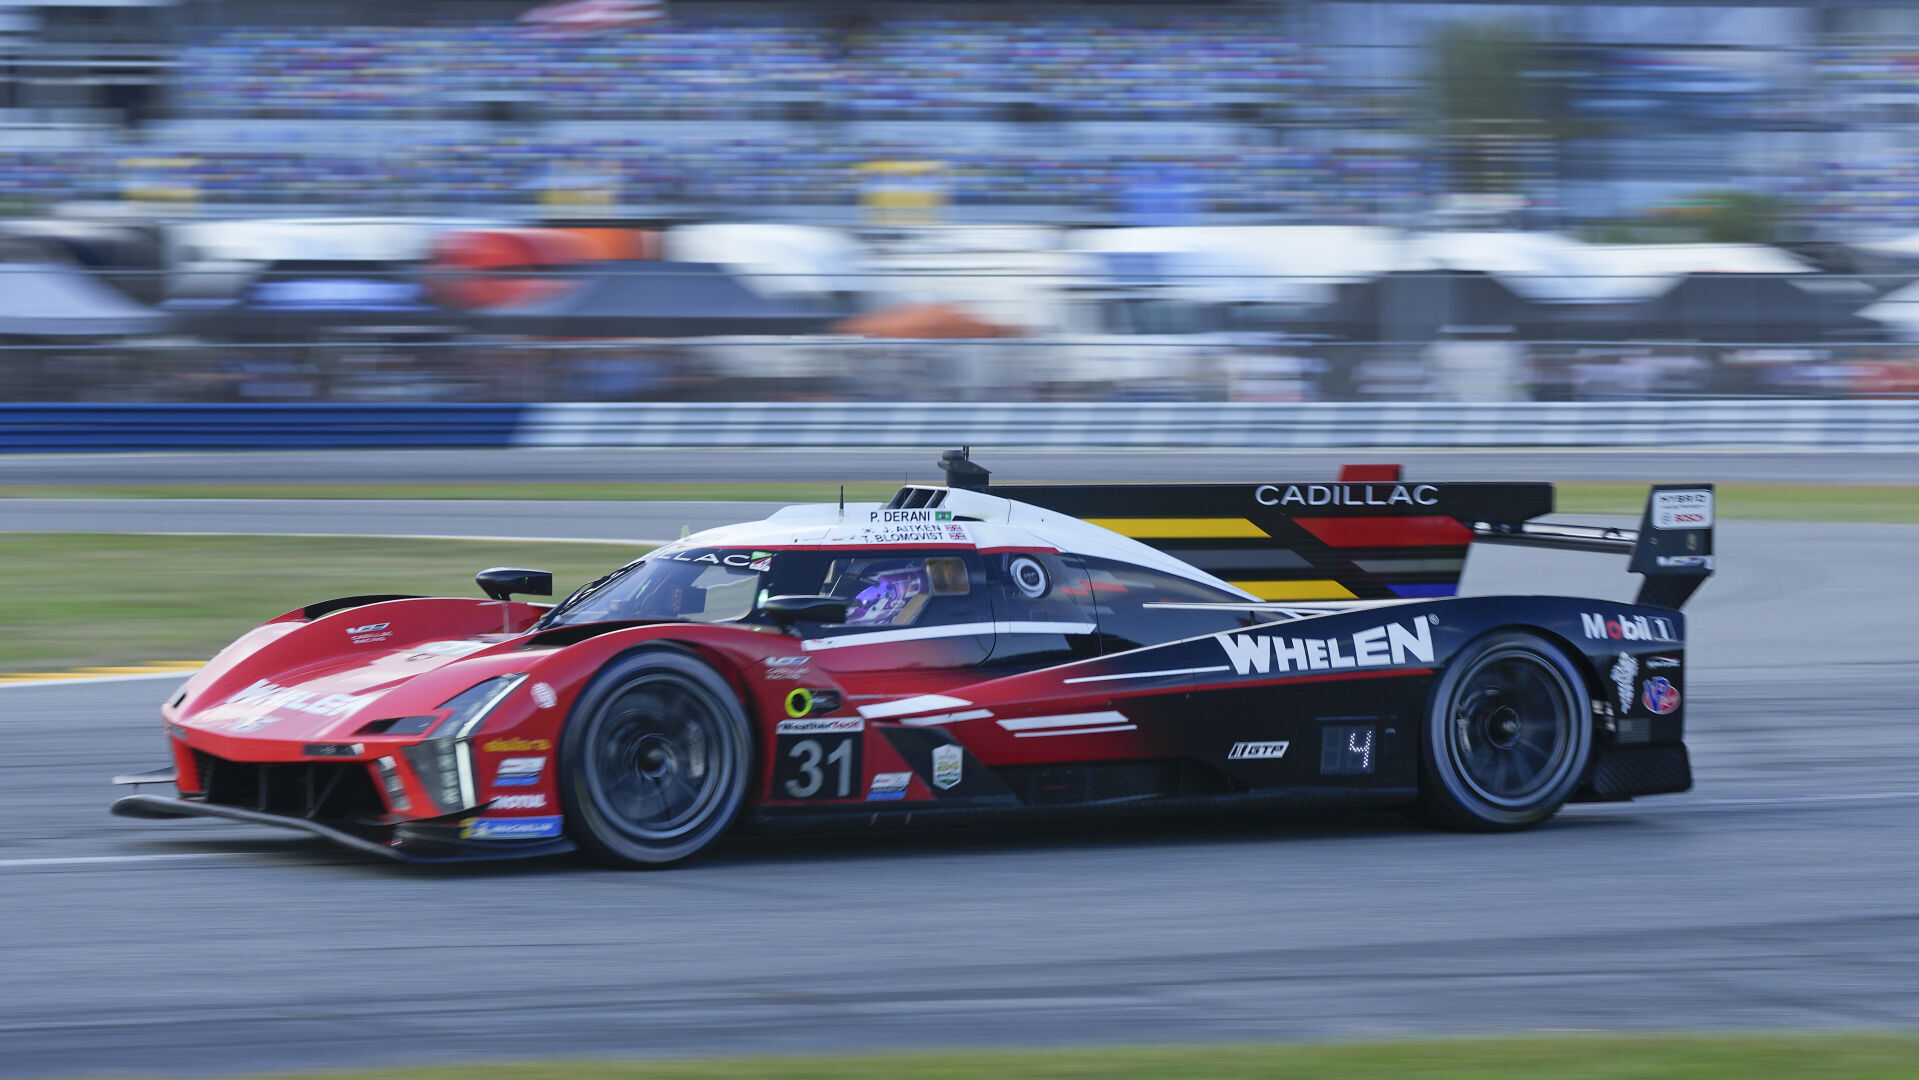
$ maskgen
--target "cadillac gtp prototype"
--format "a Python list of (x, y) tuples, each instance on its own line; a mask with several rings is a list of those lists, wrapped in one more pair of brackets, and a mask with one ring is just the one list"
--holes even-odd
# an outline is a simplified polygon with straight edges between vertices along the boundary
[[(664, 867), (704, 851), (730, 829), (1017, 822), (1053, 816), (1347, 806), (1400, 808), (1435, 827), (1506, 831), (1540, 824), (1568, 800), (1616, 800), (1687, 789), (1685, 621), (1677, 609), (1712, 571), (1713, 488), (1703, 484), (1654, 486), (1638, 531), (1532, 523), (1554, 505), (1549, 483), (1412, 483), (1394, 466), (1349, 467), (1336, 482), (998, 487), (964, 452), (948, 452), (946, 486), (903, 486), (888, 504), (801, 505), (661, 546), (550, 605), (511, 599), (552, 593), (547, 573), (498, 567), (477, 576), (488, 599), (363, 594), (311, 603), (262, 624), (222, 651), (161, 708), (171, 767), (117, 780), (176, 789), (121, 797), (114, 813), (145, 818), (208, 816), (302, 829), (364, 852), (411, 860), (523, 857), (575, 850), (616, 866)], [(1622, 553), (1644, 580), (1636, 603), (1541, 595), (1455, 596), (1473, 543), (1521, 544)]]

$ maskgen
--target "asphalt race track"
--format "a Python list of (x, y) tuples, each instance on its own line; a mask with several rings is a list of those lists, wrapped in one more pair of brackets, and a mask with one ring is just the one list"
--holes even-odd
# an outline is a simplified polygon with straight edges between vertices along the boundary
[[(213, 822), (137, 822), (108, 816), (109, 775), (162, 765), (155, 707), (174, 684), (157, 680), (0, 688), (0, 912), (0, 1075), (181, 1074), (558, 1055), (697, 1055), (958, 1045), (1205, 1041), (1640, 1028), (1909, 1027), (1919, 1022), (1919, 672), (1912, 653), (1919, 527), (1721, 523), (1722, 571), (1693, 604), (1689, 700), (1697, 789), (1629, 804), (1571, 807), (1546, 828), (1511, 836), (1426, 833), (1393, 816), (1141, 823), (1074, 831), (731, 840), (698, 864), (662, 873), (612, 873), (564, 860), (481, 869), (425, 869), (373, 863), (287, 833)], [(1473, 555), (1469, 592), (1513, 586), (1623, 598), (1633, 586), (1616, 557), (1488, 548)]]

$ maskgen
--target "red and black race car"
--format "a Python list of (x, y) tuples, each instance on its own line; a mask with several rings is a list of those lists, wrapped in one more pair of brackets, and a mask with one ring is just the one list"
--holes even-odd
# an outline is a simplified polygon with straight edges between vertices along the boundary
[[(946, 454), (947, 486), (903, 486), (888, 504), (792, 506), (761, 522), (712, 529), (656, 549), (549, 606), (510, 599), (551, 593), (551, 575), (502, 567), (477, 576), (491, 600), (361, 595), (312, 604), (262, 624), (220, 653), (162, 707), (173, 767), (118, 782), (177, 785), (177, 795), (131, 794), (112, 809), (132, 817), (209, 816), (303, 829), (366, 852), (413, 860), (517, 857), (578, 850), (616, 866), (666, 866), (703, 851), (732, 827), (851, 826), (1028, 820), (1063, 815), (1337, 806), (1400, 807), (1435, 826), (1496, 831), (1537, 825), (1568, 800), (1613, 800), (1688, 789), (1682, 603), (1712, 570), (1712, 487), (1655, 485), (1639, 531), (1530, 523), (1553, 508), (1549, 483), (1408, 483), (1394, 466), (1349, 468), (1336, 483), (996, 487), (962, 451)], [(1637, 604), (1535, 595), (1454, 596), (1470, 544), (1516, 543), (1628, 554), (1644, 581)]]

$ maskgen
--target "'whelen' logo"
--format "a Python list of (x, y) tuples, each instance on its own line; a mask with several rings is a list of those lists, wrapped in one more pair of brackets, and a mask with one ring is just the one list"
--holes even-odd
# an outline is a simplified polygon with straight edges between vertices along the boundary
[(1428, 620), (1420, 617), (1409, 624), (1394, 623), (1370, 628), (1347, 636), (1323, 638), (1288, 638), (1277, 635), (1223, 634), (1217, 638), (1237, 674), (1364, 668), (1404, 665), (1410, 660), (1426, 663), (1433, 662), (1435, 654)]
[(1598, 640), (1674, 642), (1678, 641), (1671, 620), (1661, 617), (1615, 615), (1609, 616), (1598, 613), (1581, 613), (1581, 620), (1586, 638)]

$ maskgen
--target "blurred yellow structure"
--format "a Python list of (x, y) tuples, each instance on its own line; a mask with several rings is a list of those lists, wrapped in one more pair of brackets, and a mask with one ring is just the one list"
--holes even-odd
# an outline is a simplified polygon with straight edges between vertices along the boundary
[(878, 225), (921, 225), (940, 224), (944, 219), (949, 193), (946, 162), (931, 160), (882, 160), (860, 163), (860, 201), (868, 223)]
[(189, 156), (133, 157), (120, 159), (119, 165), (123, 179), (120, 192), (123, 199), (130, 202), (155, 202), (178, 203), (199, 201), (201, 191), (191, 172), (200, 164), (200, 158)]

